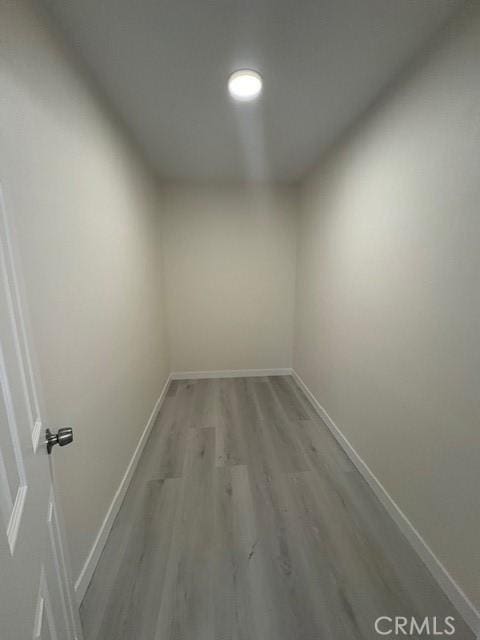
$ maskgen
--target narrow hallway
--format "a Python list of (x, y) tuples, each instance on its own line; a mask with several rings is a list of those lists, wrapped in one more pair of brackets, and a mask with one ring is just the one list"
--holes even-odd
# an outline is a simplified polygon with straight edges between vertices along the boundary
[(374, 620), (380, 616), (455, 617), (457, 639), (474, 637), (323, 423), (291, 376), (171, 381), (168, 393), (80, 609), (86, 640), (169, 640), (178, 639), (319, 640), (324, 638), (371, 639)]

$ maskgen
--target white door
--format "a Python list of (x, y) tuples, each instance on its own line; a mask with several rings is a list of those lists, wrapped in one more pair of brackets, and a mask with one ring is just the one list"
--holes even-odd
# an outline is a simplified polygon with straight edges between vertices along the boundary
[[(0, 640), (81, 640), (81, 629), (64, 551), (63, 534), (54, 496), (51, 463), (45, 444), (46, 425), (42, 422), (41, 405), (31, 366), (31, 358), (19, 291), (18, 269), (2, 193), (0, 188), (0, 631)], [(53, 448), (52, 455), (62, 455), (59, 446)]]

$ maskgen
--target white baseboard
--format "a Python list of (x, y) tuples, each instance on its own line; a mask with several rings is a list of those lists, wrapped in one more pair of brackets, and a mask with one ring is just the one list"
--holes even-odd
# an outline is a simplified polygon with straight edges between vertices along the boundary
[(277, 368), (275, 369), (251, 369), (229, 370), (205, 371), (193, 371), (175, 372), (171, 373), (171, 379), (174, 380), (197, 379), (220, 378), (248, 377), (265, 376), (271, 376), (292, 375), (292, 368)]
[(480, 612), (463, 591), (424, 539), (383, 486), (379, 480), (344, 435), (298, 374), (292, 369), (292, 376), (303, 391), (340, 445), (367, 482), (375, 494), (429, 570), (443, 591), (477, 636), (480, 632)]
[(139, 441), (117, 490), (110, 505), (75, 584), (75, 592), (77, 601), (79, 605), (83, 599), (90, 581), (113, 524), (131, 480), (151, 430), (154, 424), (166, 394), (171, 378), (169, 375), (150, 415)]

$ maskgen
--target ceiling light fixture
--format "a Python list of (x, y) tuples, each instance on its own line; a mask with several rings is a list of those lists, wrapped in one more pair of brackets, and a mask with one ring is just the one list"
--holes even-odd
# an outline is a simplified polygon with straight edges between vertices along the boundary
[(230, 95), (235, 99), (241, 101), (250, 101), (256, 99), (260, 94), (262, 90), (262, 79), (259, 73), (250, 69), (243, 69), (233, 72), (230, 76), (228, 82), (228, 87)]

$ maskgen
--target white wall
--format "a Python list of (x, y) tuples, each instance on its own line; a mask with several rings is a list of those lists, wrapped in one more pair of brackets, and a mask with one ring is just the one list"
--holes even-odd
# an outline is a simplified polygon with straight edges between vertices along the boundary
[(62, 49), (23, 0), (2, 0), (0, 7), (0, 177), (10, 214), (14, 219), (22, 260), (38, 360), (50, 425), (72, 424), (75, 429), (75, 445), (55, 453), (55, 465), (63, 502), (75, 578), (79, 572), (162, 387), (167, 373), (159, 293), (161, 277), (158, 247), (158, 204), (156, 188), (122, 133), (65, 56)]
[(480, 429), (480, 208), (480, 12), (470, 13), (398, 89), (389, 95), (326, 159), (304, 189), (298, 248), (294, 367), (330, 415), (473, 602), (480, 607)]
[(295, 215), (296, 193), (290, 189), (274, 190), (251, 187), (172, 187), (163, 193), (164, 222), (163, 227), (163, 250), (166, 281), (166, 295), (171, 365), (173, 371), (269, 368), (291, 367), (295, 254)]

